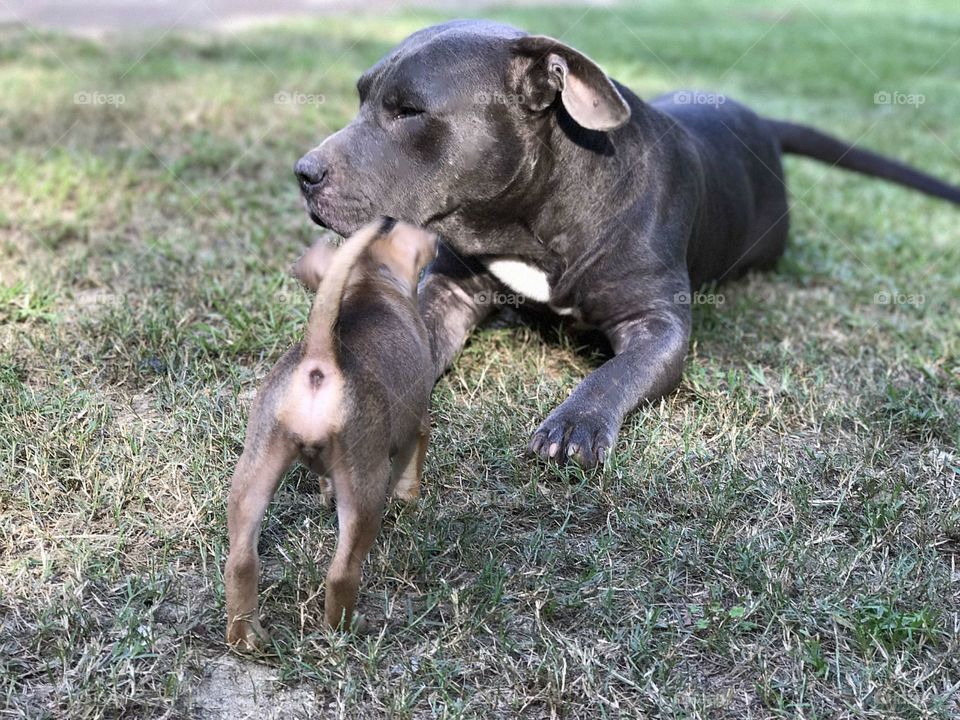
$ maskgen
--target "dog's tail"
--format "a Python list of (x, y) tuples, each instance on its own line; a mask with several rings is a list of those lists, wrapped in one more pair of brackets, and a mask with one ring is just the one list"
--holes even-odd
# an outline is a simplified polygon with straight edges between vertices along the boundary
[(352, 235), (336, 250), (325, 244), (313, 246), (298, 262), (293, 269), (293, 274), (309, 287), (317, 289), (307, 325), (304, 343), (305, 356), (336, 363), (335, 333), (342, 301), (352, 273), (357, 263), (375, 240), (389, 231), (395, 221), (386, 217), (365, 226)]
[(960, 188), (945, 182), (901, 162), (855, 146), (807, 126), (786, 121), (768, 120), (780, 142), (782, 152), (810, 157), (829, 164), (862, 174), (884, 179), (960, 205)]

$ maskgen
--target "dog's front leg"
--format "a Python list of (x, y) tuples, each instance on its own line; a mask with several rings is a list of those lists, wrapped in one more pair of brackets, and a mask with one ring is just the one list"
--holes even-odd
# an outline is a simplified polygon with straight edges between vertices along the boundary
[(654, 399), (672, 390), (679, 383), (690, 332), (690, 305), (665, 304), (658, 309), (646, 310), (604, 329), (616, 354), (587, 377), (562, 404), (553, 411), (533, 434), (529, 447), (532, 452), (544, 458), (564, 459), (570, 457), (589, 467), (608, 458), (625, 415), (643, 401)]
[(493, 307), (493, 296), (500, 285), (479, 261), (461, 257), (441, 242), (436, 258), (427, 270), (418, 290), (419, 309), (428, 332), (434, 369), (435, 378), (439, 378), (462, 347), (471, 330), (490, 313)]

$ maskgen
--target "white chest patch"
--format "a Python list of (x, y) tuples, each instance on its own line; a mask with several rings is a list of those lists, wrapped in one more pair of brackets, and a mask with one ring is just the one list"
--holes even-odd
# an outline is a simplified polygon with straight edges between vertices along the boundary
[(514, 291), (533, 301), (544, 303), (548, 303), (550, 299), (550, 287), (545, 272), (534, 266), (518, 260), (508, 259), (495, 259), (487, 262), (487, 268), (489, 272)]

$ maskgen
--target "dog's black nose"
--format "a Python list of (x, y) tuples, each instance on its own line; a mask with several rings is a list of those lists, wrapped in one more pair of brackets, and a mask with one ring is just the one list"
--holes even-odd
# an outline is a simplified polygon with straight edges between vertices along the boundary
[(302, 186), (316, 186), (322, 183), (328, 172), (326, 165), (311, 153), (300, 158), (296, 163), (294, 169), (295, 174)]

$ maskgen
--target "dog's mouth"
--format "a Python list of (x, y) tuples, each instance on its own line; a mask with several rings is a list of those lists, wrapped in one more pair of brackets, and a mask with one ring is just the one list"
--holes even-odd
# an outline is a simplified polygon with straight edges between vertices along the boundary
[(311, 207), (309, 202), (305, 200), (306, 209), (311, 221), (323, 228), (327, 229), (331, 229), (326, 221)]
[(343, 237), (347, 237), (361, 227), (363, 223), (358, 220), (349, 220), (343, 217), (344, 213), (337, 212), (333, 207), (320, 207), (315, 198), (304, 195), (303, 199), (305, 208), (311, 221), (323, 228), (328, 229)]
[(428, 229), (440, 228), (446, 219), (461, 209), (460, 204), (454, 204), (449, 207), (431, 214), (425, 217), (399, 212), (380, 205), (372, 206), (365, 202), (337, 200), (304, 191), (302, 195), (305, 209), (312, 222), (343, 237), (348, 237), (374, 218), (380, 216), (391, 216)]

